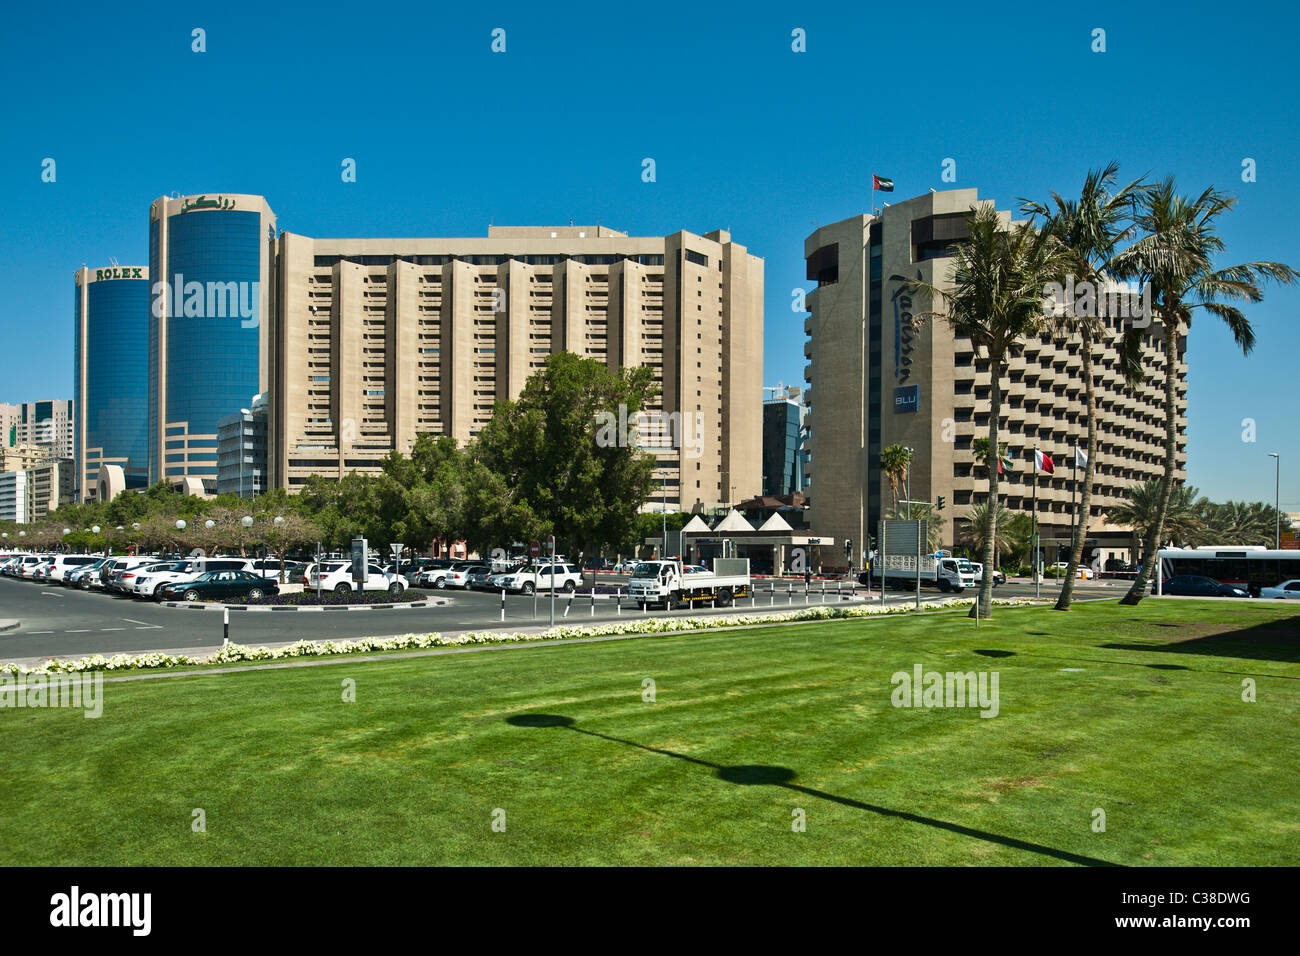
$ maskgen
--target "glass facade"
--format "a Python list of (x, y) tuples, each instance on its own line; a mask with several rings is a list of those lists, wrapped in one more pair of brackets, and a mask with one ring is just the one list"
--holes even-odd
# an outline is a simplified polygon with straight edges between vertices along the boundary
[[(218, 422), (246, 405), (259, 388), (261, 266), (266, 252), (259, 212), (230, 210), (198, 210), (171, 215), (166, 228), (166, 275), (161, 274), (159, 222), (152, 222), (150, 240), (151, 274), (168, 285), (166, 316), (152, 314), (165, 309), (156, 301), (150, 315), (150, 354), (158, 356), (159, 327), (165, 323), (164, 374), (151, 365), (148, 376), (151, 396), (157, 395), (160, 379), (164, 384), (165, 441), (164, 462), (151, 461), (152, 473), (170, 478), (186, 474), (216, 478)], [(150, 407), (150, 432), (159, 428), (157, 407)], [(156, 458), (158, 446), (156, 435), (150, 442), (151, 455)], [(172, 423), (186, 423), (186, 428), (172, 428)]]
[[(99, 452), (87, 461), (88, 449), (102, 449), (102, 457), (123, 464), (127, 488), (143, 488), (148, 482), (148, 455), (146, 414), (148, 407), (146, 344), (148, 333), (149, 281), (145, 279), (107, 279), (76, 286), (74, 408), (76, 416), (84, 421), (84, 439), (78, 426), (75, 452), (78, 462), (78, 476), (87, 464), (93, 469)], [(84, 295), (86, 313), (83, 351), (82, 300)], [(78, 494), (85, 497), (90, 489), (78, 488)]]
[(803, 490), (803, 466), (806, 454), (802, 440), (801, 407), (796, 402), (782, 401), (763, 402), (763, 439), (762, 462), (763, 471), (762, 494), (767, 495), (789, 495)]

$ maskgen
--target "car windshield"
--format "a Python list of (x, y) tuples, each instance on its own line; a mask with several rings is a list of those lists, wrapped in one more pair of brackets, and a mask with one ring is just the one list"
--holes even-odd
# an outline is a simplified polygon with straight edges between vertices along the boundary
[(632, 571), (633, 577), (652, 577), (658, 574), (659, 564), (643, 563), (638, 563)]

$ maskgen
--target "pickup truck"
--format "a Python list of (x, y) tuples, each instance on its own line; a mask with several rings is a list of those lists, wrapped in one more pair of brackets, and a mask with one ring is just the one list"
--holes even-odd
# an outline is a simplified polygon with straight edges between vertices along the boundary
[(643, 607), (649, 604), (663, 604), (666, 609), (709, 601), (723, 607), (729, 606), (737, 599), (750, 594), (749, 559), (714, 559), (714, 569), (710, 571), (692, 566), (683, 566), (679, 560), (672, 559), (641, 562), (633, 569), (629, 583), (629, 597)]
[[(943, 592), (961, 593), (964, 589), (977, 586), (980, 580), (973, 565), (967, 560), (946, 555), (921, 555), (920, 582), (927, 586), (936, 586)], [(886, 586), (907, 587), (915, 586), (917, 575), (917, 558), (913, 555), (889, 554), (873, 570), (874, 574), (883, 579)]]

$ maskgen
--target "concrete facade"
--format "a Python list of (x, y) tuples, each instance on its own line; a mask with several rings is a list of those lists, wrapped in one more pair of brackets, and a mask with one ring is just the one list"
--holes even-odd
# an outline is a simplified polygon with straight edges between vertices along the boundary
[(657, 452), (656, 487), (667, 481), (670, 508), (709, 508), (757, 493), (761, 486), (761, 375), (763, 356), (763, 263), (721, 230), (702, 235), (682, 231), (666, 237), (631, 237), (603, 226), (491, 227), (486, 238), (318, 239), (283, 232), (277, 241), (268, 459), (271, 486), (297, 490), (311, 473), (339, 476), (351, 470), (375, 472), (390, 449), (407, 453), (419, 433), (445, 434), (463, 443), (479, 434), (497, 401), (517, 398), (528, 376), (542, 367), (549, 356), (563, 350), (604, 362), (611, 369), (647, 365), (663, 392), (651, 410), (679, 414), (686, 422), (681, 442)]
[[(905, 279), (918, 279), (941, 287), (950, 280), (953, 244), (965, 235), (965, 214), (980, 200), (974, 188), (931, 193), (819, 228), (804, 242), (808, 278), (819, 284), (807, 297), (806, 378), (817, 386), (810, 398), (811, 525), (819, 532), (864, 543), (894, 506), (888, 484), (878, 467), (881, 449), (897, 443), (914, 449), (909, 496), (917, 501), (947, 500), (941, 513), (944, 546), (955, 544), (957, 522), (986, 494), (987, 479), (973, 452), (973, 439), (987, 435), (991, 378), (986, 356), (976, 356), (970, 338), (956, 336), (946, 318), (921, 318), (932, 307), (924, 300), (911, 301), (904, 289)], [(1002, 387), (1000, 438), (1015, 461), (1015, 472), (1002, 477), (999, 496), (1011, 511), (1031, 512), (1034, 448), (1049, 454), (1056, 464), (1054, 475), (1039, 475), (1037, 500), (1043, 542), (1068, 539), (1071, 523), (1071, 464), (1074, 446), (1086, 447), (1086, 415), (1078, 341), (1044, 336), (1029, 340), (1009, 361)], [(1104, 557), (1126, 555), (1130, 530), (1109, 526), (1103, 517), (1128, 485), (1163, 474), (1163, 345), (1150, 335), (1144, 342), (1146, 381), (1131, 387), (1123, 379), (1113, 341), (1094, 347), (1099, 433), (1089, 538), (1097, 538)], [(1179, 479), (1186, 477), (1186, 362), (1179, 361)]]

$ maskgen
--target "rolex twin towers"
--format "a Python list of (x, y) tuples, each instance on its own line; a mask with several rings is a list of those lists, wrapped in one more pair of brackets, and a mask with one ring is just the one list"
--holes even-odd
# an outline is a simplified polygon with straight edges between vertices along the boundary
[[(164, 480), (212, 493), (234, 457), (244, 491), (275, 487), (297, 490), (314, 473), (338, 478), (349, 471), (376, 471), (387, 453), (409, 451), (419, 433), (431, 433), (468, 441), (485, 426), (497, 401), (518, 397), (527, 378), (561, 350), (599, 361), (611, 368), (650, 366), (661, 392), (653, 410), (678, 414), (699, 432), (657, 451), (656, 484), (678, 508), (712, 507), (761, 490), (763, 263), (723, 231), (634, 238), (603, 226), (489, 227), (487, 238), (315, 239), (280, 230), (267, 200), (250, 194), (159, 197), (149, 208), (149, 265), (82, 269), (77, 272), (74, 401), (78, 413), (74, 443), (81, 498), (102, 496)], [(226, 429), (237, 426), (229, 456)]]

